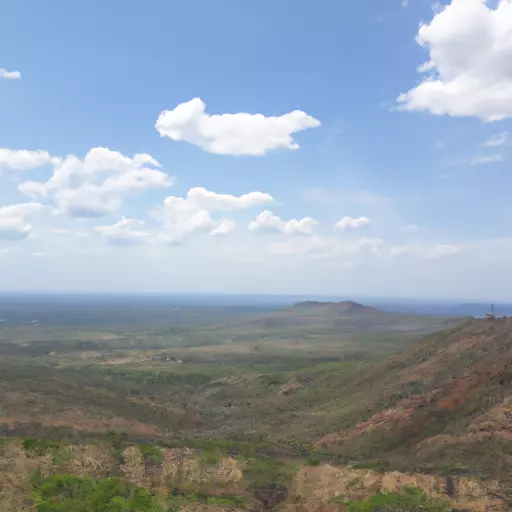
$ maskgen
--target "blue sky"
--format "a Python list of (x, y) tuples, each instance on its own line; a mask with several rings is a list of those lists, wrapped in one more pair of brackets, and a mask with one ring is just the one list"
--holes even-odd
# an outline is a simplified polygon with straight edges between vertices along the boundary
[(349, 3), (336, 0), (263, 0), (252, 2), (201, 0), (135, 2), (90, 2), (6, 0), (0, 18), (0, 277), (3, 290), (322, 293), (348, 295), (512, 300), (511, 229), (512, 219), (509, 135), (512, 111), (512, 1), (453, 0), (437, 3), (421, 0), (365, 0)]

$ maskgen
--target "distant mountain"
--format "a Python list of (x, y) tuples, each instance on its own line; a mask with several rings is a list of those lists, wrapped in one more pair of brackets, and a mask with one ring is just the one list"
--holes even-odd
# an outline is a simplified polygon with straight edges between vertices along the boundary
[(332, 312), (342, 314), (357, 314), (366, 313), (381, 314), (385, 312), (376, 308), (371, 307), (352, 301), (331, 302), (309, 301), (305, 301), (294, 304), (293, 308), (298, 309), (310, 309), (321, 308), (325, 310), (329, 310)]
[(421, 335), (461, 323), (464, 319), (457, 317), (429, 316), (393, 313), (365, 305), (354, 301), (326, 302), (308, 300), (297, 303), (291, 307), (273, 311), (257, 317), (249, 318), (243, 323), (254, 334), (256, 329), (262, 330), (264, 335), (276, 335), (280, 337), (291, 335), (296, 339), (302, 335), (336, 339), (337, 336), (345, 336), (351, 333), (368, 331), (391, 332), (403, 334), (412, 333)]

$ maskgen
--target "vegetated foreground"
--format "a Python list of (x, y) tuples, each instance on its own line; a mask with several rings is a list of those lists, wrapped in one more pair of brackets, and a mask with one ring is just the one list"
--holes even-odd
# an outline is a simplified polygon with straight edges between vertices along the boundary
[[(183, 321), (158, 327), (87, 325), (1, 325), (0, 435), (0, 510), (146, 510), (150, 511), (246, 509), (321, 510), (507, 510), (512, 460), (512, 320), (469, 320), (395, 315), (349, 303), (303, 303), (292, 308), (241, 319), (235, 315), (220, 326), (203, 314), (196, 325)], [(450, 327), (415, 341), (425, 333), (446, 326)]]

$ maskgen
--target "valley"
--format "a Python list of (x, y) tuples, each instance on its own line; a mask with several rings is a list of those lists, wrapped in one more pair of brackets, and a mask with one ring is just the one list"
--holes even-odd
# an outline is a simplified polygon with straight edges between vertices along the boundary
[(144, 304), (67, 305), (30, 304), (30, 311), (3, 307), (0, 328), (0, 510), (76, 510), (56, 507), (65, 497), (50, 492), (86, 486), (92, 494), (121, 488), (124, 500), (148, 499), (148, 510), (363, 510), (365, 500), (391, 499), (432, 508), (396, 508), (388, 510), (507, 510), (512, 464), (512, 369), (512, 321), (392, 313), (353, 302), (303, 302), (287, 307)]

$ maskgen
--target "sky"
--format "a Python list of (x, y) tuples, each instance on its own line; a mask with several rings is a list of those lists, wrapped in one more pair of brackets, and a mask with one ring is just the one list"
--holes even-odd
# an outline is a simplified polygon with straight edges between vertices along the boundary
[(294, 0), (243, 2), (237, 0), (53, 1), (3, 0), (0, 15), (0, 290), (5, 291), (102, 292), (197, 292), (303, 294), (351, 296), (512, 300), (512, 176), (510, 172), (512, 127), (512, 0), (361, 0), (357, 2)]

